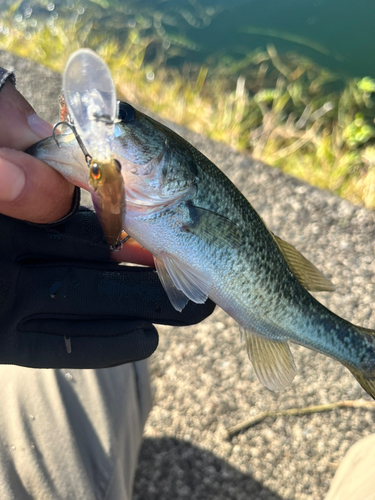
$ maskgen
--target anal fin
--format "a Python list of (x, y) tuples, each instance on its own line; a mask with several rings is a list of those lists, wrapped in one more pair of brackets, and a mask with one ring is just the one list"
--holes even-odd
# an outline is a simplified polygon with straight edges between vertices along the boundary
[(287, 341), (274, 341), (258, 335), (247, 329), (240, 327), (241, 336), (245, 337), (247, 352), (259, 380), (263, 385), (272, 391), (278, 391), (283, 389), (292, 382), (296, 372), (295, 364)]

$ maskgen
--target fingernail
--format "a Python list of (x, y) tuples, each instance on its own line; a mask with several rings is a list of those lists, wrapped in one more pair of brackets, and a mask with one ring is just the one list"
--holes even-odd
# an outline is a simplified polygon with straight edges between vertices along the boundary
[(4, 160), (0, 160), (0, 201), (9, 202), (16, 200), (21, 193), (25, 185), (26, 181), (26, 177), (24, 172), (21, 168), (14, 164), (8, 162)]
[(41, 118), (36, 114), (32, 114), (27, 117), (28, 124), (31, 130), (42, 139), (43, 139), (52, 135), (53, 128), (51, 124)]

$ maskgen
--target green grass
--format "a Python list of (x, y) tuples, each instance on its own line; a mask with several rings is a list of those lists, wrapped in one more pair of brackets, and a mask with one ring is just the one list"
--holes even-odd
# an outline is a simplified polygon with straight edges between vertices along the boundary
[(109, 65), (120, 97), (147, 108), (163, 117), (220, 141), (321, 188), (330, 190), (356, 203), (375, 209), (375, 150), (374, 103), (372, 97), (375, 92), (375, 81), (369, 78), (344, 80), (330, 71), (296, 55), (280, 56), (271, 45), (266, 52), (254, 51), (241, 61), (234, 62), (224, 58), (209, 67), (185, 67), (181, 70), (168, 67), (161, 56), (148, 63), (145, 54), (153, 40), (134, 30), (129, 31), (126, 42), (122, 44), (93, 32), (87, 23), (71, 25), (56, 21), (53, 25), (25, 35), (24, 31), (13, 26), (10, 12), (8, 22), (3, 16), (2, 25), (8, 27), (8, 33), (0, 35), (0, 48), (43, 64), (62, 73), (67, 59), (74, 50), (84, 46), (94, 48)]

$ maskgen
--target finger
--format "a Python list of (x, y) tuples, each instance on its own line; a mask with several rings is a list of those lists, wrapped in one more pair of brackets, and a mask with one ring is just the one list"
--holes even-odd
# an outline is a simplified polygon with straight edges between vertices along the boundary
[(128, 262), (151, 267), (154, 267), (154, 262), (152, 254), (138, 243), (132, 239), (131, 239), (125, 243), (120, 251), (111, 252), (111, 259), (117, 262)]
[[(52, 222), (61, 218), (70, 211), (74, 187), (59, 174), (42, 162), (22, 153), (8, 149), (0, 149), (0, 212), (9, 216), (34, 222), (43, 223)], [(0, 93), (0, 146), (14, 149), (23, 150), (41, 139), (52, 135), (52, 125), (38, 117), (32, 107), (9, 81), (3, 87)]]
[(41, 139), (52, 135), (52, 125), (38, 117), (32, 107), (10, 82), (6, 82), (0, 93), (0, 147), (6, 147), (20, 150), (24, 150)]
[(0, 147), (0, 213), (16, 218), (38, 223), (46, 223), (53, 222), (65, 216), (71, 208), (74, 186), (68, 182), (57, 172), (41, 161), (25, 153)]

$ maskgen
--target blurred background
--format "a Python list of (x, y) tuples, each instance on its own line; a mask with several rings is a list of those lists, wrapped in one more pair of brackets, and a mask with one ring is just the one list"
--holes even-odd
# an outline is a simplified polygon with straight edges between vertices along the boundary
[(375, 67), (373, 63), (375, 4), (367, 0), (358, 0), (355, 4), (348, 0), (238, 0), (0, 0), (0, 48), (43, 64), (62, 73), (69, 54), (81, 47), (89, 47), (97, 51), (110, 67), (116, 83), (119, 97), (148, 108), (163, 117), (225, 143), (324, 189), (328, 189), (353, 202), (375, 208), (375, 128), (374, 119)]

